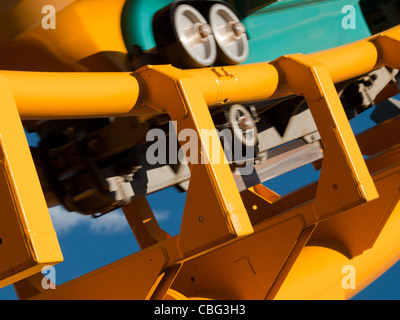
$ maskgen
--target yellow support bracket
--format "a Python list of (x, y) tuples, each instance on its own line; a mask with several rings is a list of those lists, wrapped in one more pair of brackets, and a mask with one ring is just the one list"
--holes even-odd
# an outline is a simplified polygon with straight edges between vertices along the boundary
[(16, 282), (41, 271), (44, 266), (57, 264), (63, 260), (59, 244), (50, 217), (25, 134), (12, 93), (6, 79), (0, 75), (0, 196), (1, 210), (0, 215), (1, 219), (0, 228), (0, 288)]
[[(263, 185), (264, 184), (259, 184), (252, 187), (248, 188), (249, 191), (259, 196), (265, 201), (271, 204), (276, 202), (281, 199), (280, 195), (279, 195), (272, 190), (271, 190)], [(254, 210), (258, 209), (255, 206)]]
[[(184, 256), (192, 256), (237, 237), (248, 235), (252, 233), (253, 229), (235, 182), (223, 150), (205, 99), (198, 85), (190, 75), (171, 66), (148, 66), (139, 70), (136, 74), (139, 78), (138, 82), (145, 85), (144, 95), (142, 97), (142, 104), (170, 115), (172, 121), (177, 121), (177, 136), (182, 129), (194, 129), (199, 139), (197, 163), (190, 163), (191, 177), (185, 206), (179, 239), (179, 248)], [(161, 87), (164, 95), (159, 95)], [(203, 207), (206, 198), (207, 208)], [(206, 141), (211, 138), (212, 142)]]
[(318, 220), (327, 218), (331, 215), (379, 197), (373, 181), (369, 173), (343, 108), (328, 70), (324, 65), (304, 55), (296, 54), (282, 57), (273, 62), (280, 74), (280, 87), (285, 89), (295, 94), (304, 96), (311, 111), (320, 134), (324, 147), (324, 155), (316, 199), (316, 213)]
[(370, 40), (377, 48), (380, 55), (378, 59), (378, 63), (396, 69), (400, 69), (400, 28), (393, 28), (384, 34), (380, 34), (374, 37)]
[(132, 202), (122, 208), (125, 216), (134, 234), (140, 248), (143, 249), (155, 244), (163, 241), (171, 237), (168, 233), (161, 229), (148, 202), (146, 198), (140, 198), (138, 199), (132, 200)]

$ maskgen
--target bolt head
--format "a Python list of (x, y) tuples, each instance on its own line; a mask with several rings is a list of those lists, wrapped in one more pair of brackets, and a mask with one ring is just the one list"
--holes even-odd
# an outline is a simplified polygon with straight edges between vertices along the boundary
[(239, 37), (246, 32), (246, 29), (243, 23), (241, 22), (236, 22), (232, 24), (232, 29), (236, 36)]
[(202, 24), (201, 24), (198, 29), (199, 32), (201, 37), (204, 38), (206, 38), (212, 34), (212, 29), (210, 25), (206, 23)]

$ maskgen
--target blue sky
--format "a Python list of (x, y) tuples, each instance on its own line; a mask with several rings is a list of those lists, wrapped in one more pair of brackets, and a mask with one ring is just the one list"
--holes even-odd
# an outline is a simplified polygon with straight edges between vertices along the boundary
[[(96, 219), (74, 213), (68, 213), (60, 207), (50, 209), (50, 211), (54, 226), (57, 232), (60, 244), (65, 261), (56, 266), (56, 284), (62, 284), (79, 276), (115, 261), (139, 250), (137, 243), (123, 215), (121, 210)], [(172, 187), (161, 192), (149, 196), (148, 199), (162, 228), (172, 235), (178, 234), (182, 217), (185, 199), (185, 193), (180, 193)], [(397, 263), (386, 273), (357, 296), (354, 299), (400, 299), (400, 263)], [(280, 194), (285, 194), (302, 186), (318, 179), (318, 173), (309, 165), (267, 182), (266, 185)], [(350, 121), (355, 133), (361, 132), (374, 124), (369, 118), (371, 110)], [(13, 300), (17, 298), (12, 285), (0, 290), (0, 300)]]

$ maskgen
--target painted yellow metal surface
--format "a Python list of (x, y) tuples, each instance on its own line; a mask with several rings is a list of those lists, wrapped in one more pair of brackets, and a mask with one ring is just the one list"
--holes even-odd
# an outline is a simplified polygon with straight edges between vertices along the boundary
[[(52, 119), (63, 118), (86, 118), (107, 116), (114, 113), (116, 115), (125, 115), (130, 113), (134, 108), (137, 103), (139, 92), (139, 85), (136, 79), (127, 73), (51, 73), (29, 72), (2, 71), (1, 74), (6, 78), (15, 98), (19, 113), (23, 119), (44, 119), (48, 118)], [(139, 110), (144, 109), (139, 106)]]
[[(122, 37), (120, 25), (121, 12), (125, 1), (119, 0), (80, 1), (74, 0), (42, 0), (36, 1), (22, 0), (0, 18), (0, 26), (2, 31), (0, 37), (0, 44), (7, 44), (9, 51), (23, 59), (14, 62), (16, 70), (22, 70), (30, 62), (26, 59), (36, 60), (36, 65), (40, 60), (42, 67), (51, 71), (51, 67), (64, 71), (89, 71), (90, 67), (99, 63), (106, 69), (100, 71), (113, 71), (106, 59), (102, 58), (101, 52), (114, 53), (127, 53)], [(55, 8), (58, 27), (50, 30), (42, 27), (43, 14), (42, 8), (49, 5)], [(32, 57), (23, 52), (27, 44), (33, 45), (39, 54)], [(73, 64), (80, 61), (83, 62), (78, 66)], [(91, 60), (86, 58), (92, 56)]]
[[(221, 299), (311, 299), (315, 300), (328, 299), (348, 299), (354, 296), (400, 259), (397, 228), (399, 209), (399, 175), (400, 151), (396, 146), (398, 138), (393, 148), (381, 153), (382, 149), (374, 156), (367, 161), (368, 166), (380, 196), (379, 198), (347, 210), (315, 225), (312, 221), (312, 205), (316, 195), (316, 186), (312, 186), (313, 192), (306, 188), (284, 197), (274, 205), (278, 207), (278, 212), (284, 212), (279, 219), (268, 218), (262, 216), (260, 222), (253, 220), (255, 231), (253, 235), (205, 255), (195, 261), (186, 262), (181, 269), (180, 273), (172, 288), (189, 297), (199, 297)], [(282, 259), (283, 265), (274, 265), (279, 259), (271, 253), (284, 252), (291, 236), (296, 238), (294, 249), (289, 256)], [(256, 203), (262, 212), (273, 211), (275, 206), (264, 205), (248, 195), (242, 194), (247, 208)], [(348, 268), (355, 270), (354, 288), (347, 288), (346, 276)], [(296, 235), (302, 228), (301, 215), (304, 220), (309, 219), (309, 227), (304, 229), (300, 236)], [(274, 273), (274, 267), (281, 271), (273, 282), (268, 276)], [(382, 126), (370, 131), (368, 137), (375, 136), (375, 130), (385, 130)], [(184, 280), (192, 277), (196, 280), (189, 284)], [(373, 143), (379, 148), (374, 139), (368, 139), (369, 143)], [(309, 216), (304, 215), (304, 211), (310, 211)], [(361, 135), (358, 141), (362, 141), (365, 137)], [(237, 279), (231, 282), (226, 279)], [(262, 244), (262, 248), (258, 247), (258, 243)]]
[(0, 20), (0, 28), (2, 31), (0, 35), (0, 44), (3, 44), (24, 32), (39, 25), (43, 19), (42, 8), (46, 5), (52, 5), (58, 12), (77, 0), (52, 0), (51, 2), (43, 0), (37, 1), (21, 0), (23, 1), (16, 1), (15, 5), (8, 10), (2, 13)]
[(321, 171), (317, 193), (316, 212), (322, 220), (333, 212), (341, 211), (348, 206), (376, 199), (378, 195), (354, 136), (327, 68), (323, 65), (303, 55), (291, 55), (277, 59), (274, 63), (281, 72), (280, 76), (283, 80), (280, 86), (289, 91), (304, 96), (316, 122), (324, 147), (323, 169)]
[(41, 271), (43, 266), (55, 264), (63, 260), (57, 237), (52, 224), (36, 171), (22, 125), (11, 91), (4, 77), (0, 76), (1, 111), (0, 122), (0, 187), (1, 201), (0, 248), (0, 286), (2, 287), (10, 284)]
[[(139, 87), (134, 74), (124, 72), (120, 73), (84, 73), (78, 72), (70, 73), (44, 72), (2, 71), (13, 91), (21, 117), (25, 119), (38, 119), (55, 118), (116, 116), (146, 114), (155, 114), (161, 110), (145, 108), (138, 102)], [(256, 64), (187, 70), (173, 70), (177, 74), (194, 79), (209, 107), (235, 103), (258, 101), (276, 97), (289, 95), (294, 93), (282, 88), (278, 89), (279, 77), (278, 70), (269, 62)], [(400, 27), (396, 27), (388, 31), (389, 39), (384, 33), (352, 44), (308, 55), (308, 57), (324, 65), (328, 71), (333, 83), (360, 76), (385, 64), (392, 66), (398, 50)], [(61, 106), (56, 110), (51, 107), (51, 103), (56, 103)], [(97, 103), (100, 105), (98, 110), (93, 106)], [(115, 108), (107, 107), (115, 103)], [(105, 76), (110, 75), (110, 82)], [(385, 47), (381, 45), (384, 41)], [(39, 107), (42, 102), (43, 106)]]
[[(172, 66), (160, 66), (162, 67), (144, 68), (138, 72), (142, 82), (146, 84), (147, 89), (142, 104), (168, 113), (172, 120), (177, 121), (177, 135), (183, 129), (189, 128), (196, 131), (200, 140), (197, 157), (190, 166), (191, 177), (181, 229), (188, 232), (181, 232), (180, 238), (182, 251), (187, 252), (206, 246), (215, 245), (223, 239), (227, 240), (233, 236), (242, 236), (252, 233), (252, 227), (237, 189), (232, 187), (235, 183), (216, 131), (206, 103), (195, 81), (178, 72)], [(208, 200), (208, 211), (204, 211), (201, 202), (200, 193)], [(157, 90), (161, 87), (166, 88), (167, 95), (160, 96)], [(206, 139), (211, 139), (217, 142), (210, 144)]]
[[(367, 165), (372, 175), (380, 197), (376, 200), (344, 212), (336, 217), (336, 221), (324, 227), (320, 231), (321, 235), (310, 241), (309, 245), (303, 249), (277, 295), (275, 299), (350, 299), (374, 281), (400, 259), (398, 235), (397, 231), (400, 215), (400, 196), (399, 192), (400, 180), (399, 170), (400, 158), (400, 151), (398, 147), (400, 136), (392, 130), (398, 127), (400, 119), (398, 118), (373, 128), (357, 137), (363, 154), (372, 156), (367, 161)], [(373, 236), (368, 241), (368, 250), (357, 250), (357, 243), (362, 237), (358, 231), (362, 229), (366, 230), (369, 222)], [(343, 283), (346, 273), (344, 268), (348, 266), (355, 269), (354, 288), (344, 289)], [(324, 237), (332, 242), (333, 239), (354, 249), (341, 250), (326, 241), (320, 242)], [(351, 215), (355, 221), (350, 220)], [(382, 226), (382, 218), (385, 223)]]
[[(168, 65), (144, 67), (134, 72), (117, 71), (110, 67), (109, 72), (83, 72), (87, 66), (100, 64), (92, 58), (101, 51), (124, 52), (122, 38), (114, 36), (119, 29), (115, 17), (119, 16), (123, 1), (103, 1), (95, 7), (90, 1), (59, 1), (64, 8), (57, 16), (61, 24), (70, 28), (57, 28), (50, 37), (43, 38), (43, 29), (34, 26), (29, 32), (29, 37), (23, 34), (14, 43), (17, 49), (33, 36), (63, 55), (60, 64), (73, 70), (78, 60), (81, 67), (70, 72), (0, 71), (0, 96), (3, 115), (0, 119), (0, 162), (1, 166), (0, 191), (2, 210), (0, 229), (0, 286), (18, 282), (15, 286), (20, 298), (27, 299), (182, 299), (193, 297), (239, 299), (340, 299), (352, 297), (400, 258), (398, 225), (400, 217), (399, 191), (400, 185), (399, 149), (396, 143), (385, 148), (373, 139), (374, 131), (366, 138), (355, 139), (333, 84), (360, 76), (384, 65), (396, 68), (400, 66), (400, 26), (356, 43), (308, 55), (288, 55), (271, 62), (237, 66), (181, 70)], [(49, 293), (38, 289), (37, 275), (42, 265), (59, 263), (62, 257), (22, 128), (21, 119), (52, 119), (152, 115), (167, 113), (177, 124), (177, 133), (190, 127), (199, 135), (198, 163), (190, 165), (191, 177), (180, 234), (174, 237), (165, 234), (157, 224), (146, 200), (136, 201), (123, 209), (141, 247), (142, 251), (57, 287)], [(324, 151), (320, 180), (314, 185), (282, 198), (261, 185), (239, 193), (221, 146), (210, 147), (208, 139), (219, 141), (209, 109), (229, 104), (258, 101), (290, 95), (305, 96), (321, 135)], [(351, 265), (357, 269), (357, 288), (345, 289), (343, 283), (343, 267)], [(363, 140), (376, 146), (367, 162), (362, 158), (365, 148)], [(111, 19), (113, 27), (105, 31), (96, 19)], [(18, 30), (11, 30), (0, 42), (13, 38)], [(26, 10), (16, 8), (15, 15), (24, 19)], [(386, 131), (388, 123), (375, 129)], [(207, 198), (207, 211), (202, 207)], [(73, 20), (77, 24), (61, 23)]]
[[(400, 222), (400, 197), (399, 190), (400, 184), (399, 157), (392, 163), (393, 167), (377, 174), (375, 178), (376, 184), (381, 197), (370, 205), (361, 206), (359, 210), (366, 215), (368, 210), (372, 214), (384, 209), (390, 217), (372, 247), (361, 254), (351, 259), (335, 250), (320, 246), (308, 246), (303, 249), (277, 294), (276, 299), (308, 299), (312, 300), (331, 299), (340, 300), (352, 298), (374, 281), (399, 260), (400, 254), (398, 226)], [(349, 266), (355, 270), (354, 288), (345, 289), (342, 282), (347, 274), (345, 266)]]

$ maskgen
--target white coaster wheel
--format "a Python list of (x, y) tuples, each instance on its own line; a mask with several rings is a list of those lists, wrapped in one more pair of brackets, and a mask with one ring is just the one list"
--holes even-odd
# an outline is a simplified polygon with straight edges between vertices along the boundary
[(215, 63), (217, 56), (217, 49), (214, 37), (210, 26), (200, 12), (192, 6), (185, 4), (178, 5), (174, 13), (174, 25), (177, 37), (189, 59), (192, 67), (207, 67), (212, 65)]
[(231, 9), (225, 5), (221, 4), (215, 4), (210, 8), (209, 19), (211, 26), (218, 48), (218, 62), (221, 64), (238, 64), (244, 62), (247, 58), (249, 54), (249, 45), (245, 26)]
[(238, 140), (242, 142), (242, 144), (249, 147), (253, 147), (257, 142), (257, 131), (256, 124), (250, 112), (242, 105), (236, 104), (237, 105), (232, 105), (229, 111), (229, 120), (235, 136)]

